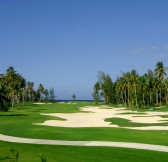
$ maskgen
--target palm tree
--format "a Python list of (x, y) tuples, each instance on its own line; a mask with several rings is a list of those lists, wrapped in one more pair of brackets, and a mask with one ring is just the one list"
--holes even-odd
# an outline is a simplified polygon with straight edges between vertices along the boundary
[(72, 96), (73, 101), (74, 100), (75, 101), (77, 97), (76, 96), (74, 93)]
[(137, 90), (136, 83), (137, 85), (138, 76), (137, 71), (133, 69), (131, 72), (131, 74), (130, 78), (132, 82), (134, 91), (135, 101), (135, 106), (138, 110), (138, 106), (137, 95)]
[(122, 77), (121, 77), (117, 79), (116, 88), (116, 93), (119, 94), (117, 95), (121, 97), (118, 99), (122, 100), (122, 103), (125, 104), (125, 107), (127, 102), (127, 97), (126, 92), (127, 84), (125, 79), (123, 75)]
[(107, 103), (108, 104), (113, 102), (113, 83), (109, 75), (107, 73), (103, 86), (103, 92), (106, 104)]
[(123, 73), (123, 75), (125, 82), (125, 87), (127, 91), (127, 96), (128, 108), (130, 108), (130, 91), (131, 85), (130, 87), (131, 73), (129, 72), (125, 72), (127, 73)]
[(44, 92), (45, 97), (45, 101), (48, 101), (49, 99), (49, 93), (48, 89), (45, 89)]
[(27, 83), (26, 91), (28, 99), (30, 98), (31, 101), (33, 101), (34, 91), (33, 86), (34, 88), (34, 83), (29, 81)]
[(8, 103), (10, 102), (8, 98), (7, 97), (7, 89), (5, 85), (5, 76), (2, 74), (0, 74), (0, 111), (8, 111), (9, 105)]
[(8, 83), (14, 81), (16, 77), (16, 70), (15, 72), (14, 67), (9, 67), (6, 71), (6, 82)]
[(147, 75), (146, 74), (147, 78), (147, 90), (149, 97), (150, 101), (149, 99), (150, 103), (149, 101), (150, 105), (153, 103), (153, 98), (152, 98), (154, 86), (154, 77), (155, 79), (153, 71), (149, 69)]
[(147, 78), (144, 74), (143, 76), (140, 76), (139, 79), (139, 84), (140, 92), (142, 95), (142, 100), (144, 108), (145, 108), (145, 95), (147, 88)]
[(167, 74), (166, 72), (167, 68), (165, 67), (164, 66), (162, 60), (161, 62), (157, 62), (155, 69), (155, 73), (157, 77), (160, 81), (163, 81), (164, 80), (164, 76), (168, 75)]
[(124, 97), (125, 107), (127, 104), (127, 81), (125, 77), (123, 76), (121, 79), (122, 88), (123, 90)]
[(42, 101), (42, 94), (44, 94), (45, 90), (45, 89), (42, 84), (41, 85), (40, 83), (37, 91), (39, 92), (40, 96), (40, 101)]
[(165, 94), (166, 98), (166, 104), (168, 104), (168, 78), (164, 80), (164, 82), (166, 89), (165, 91), (167, 92), (165, 92), (166, 96)]
[(6, 85), (7, 87), (9, 92), (8, 95), (9, 99), (10, 97), (12, 107), (12, 111), (13, 111), (13, 107), (15, 100), (16, 96), (16, 92), (18, 89), (18, 83), (19, 85), (18, 80), (18, 76), (16, 72), (13, 67), (9, 67), (6, 71), (6, 77), (5, 75)]
[(159, 78), (155, 78), (154, 81), (154, 87), (155, 91), (156, 95), (155, 93), (156, 97), (156, 103), (158, 106), (159, 100), (158, 99), (159, 93), (158, 93), (160, 86), (160, 80), (157, 79)]
[(114, 98), (113, 97), (113, 84), (112, 80), (109, 75), (104, 73), (105, 72), (99, 71), (98, 74), (98, 82), (102, 91), (101, 90), (101, 95), (104, 97), (105, 101), (107, 104), (112, 103)]
[(92, 95), (95, 103), (97, 104), (100, 100), (100, 93), (99, 92), (101, 88), (100, 87), (99, 81), (98, 83), (97, 81), (94, 85), (94, 91)]
[(160, 82), (160, 104), (163, 104), (161, 103), (162, 97), (161, 84), (164, 83), (164, 77), (168, 74), (166, 72), (167, 68), (165, 67), (164, 66), (163, 62), (161, 61), (159, 62), (157, 62), (156, 65), (155, 70), (155, 74), (158, 79)]

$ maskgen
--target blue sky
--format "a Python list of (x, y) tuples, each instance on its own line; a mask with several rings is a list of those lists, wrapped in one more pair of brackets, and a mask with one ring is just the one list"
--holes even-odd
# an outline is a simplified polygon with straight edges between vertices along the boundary
[(48, 0), (0, 0), (0, 73), (4, 73), (8, 66), (12, 66), (28, 80), (34, 82), (36, 87), (41, 83), (47, 88), (54, 87), (57, 99), (71, 99), (72, 94), (75, 93), (78, 99), (92, 99), (91, 95), (93, 91), (93, 86), (97, 79), (97, 74), (99, 70), (109, 73), (113, 81), (124, 72), (136, 69), (140, 75), (144, 74), (148, 69), (154, 69), (157, 61), (163, 61), (166, 67), (168, 64), (168, 0)]

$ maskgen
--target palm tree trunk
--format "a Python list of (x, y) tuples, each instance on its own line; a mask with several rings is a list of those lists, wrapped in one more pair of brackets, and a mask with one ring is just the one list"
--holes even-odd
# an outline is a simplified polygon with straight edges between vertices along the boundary
[(168, 93), (166, 92), (168, 92), (166, 88), (165, 98), (166, 96), (166, 105), (168, 102)]
[(40, 93), (40, 103), (42, 100), (41, 94)]
[(143, 91), (143, 97), (144, 109), (145, 107), (145, 95)]
[(25, 99), (25, 95), (24, 90), (23, 88), (22, 95), (22, 100), (24, 106)]
[(130, 110), (130, 102), (129, 95), (130, 97), (129, 86), (129, 81), (128, 83), (128, 107)]
[(125, 93), (124, 92), (125, 98), (125, 107), (126, 105), (126, 101), (127, 99), (126, 94), (126, 90), (124, 91)]
[(134, 91), (135, 95), (136, 107), (138, 109), (137, 99), (137, 95), (135, 81), (134, 83)]
[(20, 100), (19, 96), (16, 96), (17, 107), (19, 104)]
[(14, 97), (11, 98), (12, 111), (13, 112), (14, 101)]
[(166, 98), (166, 104), (168, 104), (168, 88), (165, 82), (166, 81), (163, 81), (166, 88), (166, 96), (165, 94)]
[(168, 93), (166, 89), (166, 104), (168, 104)]
[(122, 102), (124, 103), (123, 93), (121, 94), (122, 98)]
[(158, 106), (158, 91), (156, 89), (156, 102)]
[(117, 93), (116, 96), (117, 104), (119, 104), (119, 97)]
[(150, 94), (150, 106), (152, 103), (152, 93), (150, 92), (149, 96)]
[(162, 100), (161, 102), (162, 97), (161, 90), (160, 88), (160, 107), (162, 104)]

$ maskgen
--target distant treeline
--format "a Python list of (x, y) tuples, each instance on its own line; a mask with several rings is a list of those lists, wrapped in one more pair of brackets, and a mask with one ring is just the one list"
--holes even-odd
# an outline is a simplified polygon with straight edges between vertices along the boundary
[(105, 101), (107, 104), (112, 103), (123, 104), (129, 108), (133, 107), (138, 109), (139, 108), (146, 108), (151, 105), (152, 106), (160, 106), (164, 104), (168, 104), (168, 80), (166, 71), (167, 69), (164, 65), (162, 61), (156, 63), (155, 70), (153, 71), (149, 69), (146, 74), (142, 75), (143, 76), (138, 75), (137, 71), (134, 69), (133, 70), (128, 72), (122, 73), (122, 76), (117, 78), (115, 82), (113, 82), (110, 76), (101, 71), (98, 72), (98, 80), (95, 84), (94, 87), (93, 98), (96, 103), (101, 99), (99, 98), (104, 97)]
[(26, 80), (23, 76), (15, 71), (14, 67), (9, 67), (6, 71), (6, 73), (4, 74), (0, 74), (0, 111), (6, 111), (11, 107), (13, 111), (13, 105), (15, 104), (19, 104), (21, 101), (24, 105), (24, 102), (28, 102), (41, 101), (39, 102), (45, 101), (49, 101), (51, 102), (55, 100), (55, 98), (54, 89), (52, 88), (48, 90), (49, 89), (45, 89), (43, 85), (41, 84), (40, 83), (36, 91), (34, 88), (34, 83)]

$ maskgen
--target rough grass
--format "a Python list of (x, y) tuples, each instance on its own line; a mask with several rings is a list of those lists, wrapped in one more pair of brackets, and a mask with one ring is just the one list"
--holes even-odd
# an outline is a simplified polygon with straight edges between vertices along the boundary
[(1, 142), (0, 140), (0, 161), (9, 161), (10, 152), (8, 151), (12, 148), (16, 149), (21, 151), (19, 161), (22, 162), (40, 162), (40, 154), (44, 154), (47, 160), (47, 162), (126, 162), (124, 161), (131, 162), (150, 162), (148, 161), (157, 162), (167, 162), (168, 153), (153, 151), (144, 150), (130, 149), (125, 148), (109, 147), (89, 147), (67, 146), (55, 146), (43, 145), (21, 144), (15, 143)]

